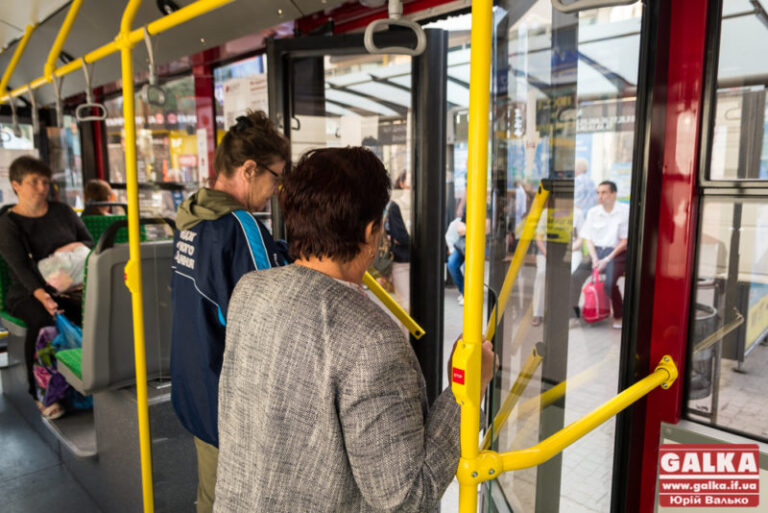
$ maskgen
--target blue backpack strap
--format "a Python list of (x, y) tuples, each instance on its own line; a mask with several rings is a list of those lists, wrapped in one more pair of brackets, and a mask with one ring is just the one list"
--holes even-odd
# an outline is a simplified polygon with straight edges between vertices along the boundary
[(268, 269), (272, 267), (267, 252), (260, 229), (256, 221), (251, 214), (243, 210), (236, 210), (232, 212), (238, 220), (246, 237), (255, 268), (258, 270)]

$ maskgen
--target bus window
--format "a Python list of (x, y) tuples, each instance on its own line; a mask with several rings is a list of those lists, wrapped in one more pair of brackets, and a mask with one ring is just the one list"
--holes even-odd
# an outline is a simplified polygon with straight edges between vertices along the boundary
[(764, 19), (765, 10), (753, 9), (749, 3), (723, 2), (723, 13), (717, 81), (715, 116), (712, 138), (711, 155), (708, 177), (712, 180), (768, 180), (768, 100), (766, 94), (766, 76), (768, 72), (768, 62), (764, 57), (764, 50), (768, 44), (768, 28)]
[[(143, 185), (140, 189), (140, 206), (142, 215), (174, 217), (176, 209), (186, 196), (200, 186), (207, 184), (208, 168), (202, 169), (198, 155), (196, 101), (193, 76), (185, 76), (162, 84), (166, 94), (166, 101), (164, 106), (151, 105), (144, 100), (139, 90), (136, 95), (137, 163), (139, 184), (162, 184), (154, 187)], [(106, 121), (107, 135), (107, 150), (109, 166), (109, 181), (114, 184), (118, 201), (125, 201), (125, 189), (120, 184), (125, 184), (125, 165), (122, 97), (115, 97), (104, 102), (109, 114)]]
[(743, 433), (751, 437), (766, 440), (768, 416), (762, 402), (767, 383), (764, 370), (768, 359), (768, 244), (768, 207), (764, 199), (706, 198), (703, 203), (698, 244), (698, 260), (695, 309), (689, 338), (691, 355), (687, 385), (689, 418)]
[(228, 129), (236, 123), (236, 117), (245, 114), (248, 109), (260, 109), (267, 112), (266, 69), (266, 59), (259, 55), (230, 63), (213, 69), (216, 122), (216, 140), (218, 144)]

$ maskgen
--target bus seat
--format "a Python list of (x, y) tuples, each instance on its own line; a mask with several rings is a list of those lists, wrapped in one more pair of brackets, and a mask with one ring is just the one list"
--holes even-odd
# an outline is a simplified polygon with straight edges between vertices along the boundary
[[(128, 218), (124, 215), (86, 215), (81, 218), (86, 228), (92, 237), (94, 241), (98, 241), (106, 229), (113, 223), (117, 221), (122, 221)], [(115, 238), (115, 244), (128, 243), (128, 235), (127, 228), (121, 228), (118, 232)], [(140, 240), (146, 240), (146, 231), (144, 226), (140, 226)]]
[[(102, 235), (87, 262), (87, 283), (84, 298), (83, 335), (82, 348), (58, 352), (58, 370), (73, 387), (85, 395), (135, 384), (133, 328), (131, 295), (124, 283), (124, 268), (129, 258), (129, 248), (127, 244), (113, 245), (117, 230), (113, 227)], [(173, 240), (141, 242), (142, 276), (147, 369), (147, 379), (156, 379), (168, 376), (170, 367), (171, 312), (170, 282)], [(109, 235), (113, 240), (105, 242)]]

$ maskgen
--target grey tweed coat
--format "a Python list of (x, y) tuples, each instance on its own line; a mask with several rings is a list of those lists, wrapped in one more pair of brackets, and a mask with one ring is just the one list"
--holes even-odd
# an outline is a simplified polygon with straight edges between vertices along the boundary
[(316, 271), (294, 265), (244, 275), (232, 295), (228, 312), (226, 342), (219, 392), (219, 456), (214, 513), (261, 512), (277, 513), (322, 512), (433, 512), (456, 470), (459, 458), (459, 408), (449, 389), (443, 392), (428, 412), (423, 377), (413, 350), (394, 321), (362, 293)]

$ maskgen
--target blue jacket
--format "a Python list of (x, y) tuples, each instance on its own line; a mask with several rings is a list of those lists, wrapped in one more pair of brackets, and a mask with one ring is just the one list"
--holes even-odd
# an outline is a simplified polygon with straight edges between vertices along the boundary
[(201, 219), (185, 230), (183, 222), (174, 237), (172, 292), (173, 316), (171, 357), (172, 403), (182, 425), (196, 437), (218, 447), (217, 413), (219, 380), (225, 344), (225, 326), (230, 295), (239, 279), (246, 273), (286, 264), (286, 257), (282, 247), (275, 243), (267, 229), (246, 211), (236, 210), (225, 213), (216, 219)]

